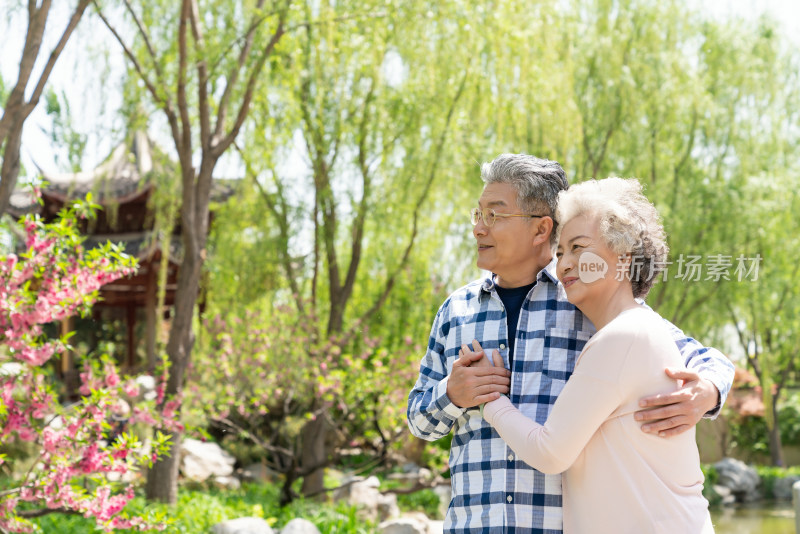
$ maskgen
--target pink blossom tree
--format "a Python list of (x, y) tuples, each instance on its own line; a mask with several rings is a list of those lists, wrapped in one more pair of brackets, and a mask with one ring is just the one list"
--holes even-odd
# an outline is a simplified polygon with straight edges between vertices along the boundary
[[(203, 341), (189, 375), (185, 406), (210, 423), (212, 433), (218, 432), (242, 445), (252, 444), (254, 453), (273, 471), (281, 475), (281, 504), (287, 504), (297, 497), (295, 481), (323, 468), (347, 462), (346, 453), (355, 449), (362, 451), (363, 459), (349, 467), (355, 471), (371, 469), (383, 462), (407, 431), (404, 408), (408, 386), (416, 376), (418, 355), (422, 349), (409, 338), (389, 354), (379, 338), (370, 336), (366, 325), (351, 334), (319, 339), (316, 332), (317, 316), (299, 314), (294, 307), (283, 305), (269, 310), (247, 309), (241, 318), (235, 313), (214, 316), (205, 321)], [(329, 453), (311, 459), (304, 452), (308, 437), (307, 421), (321, 421), (329, 430)], [(332, 489), (323, 487), (311, 497)]]
[[(150, 446), (145, 446), (133, 432), (112, 433), (109, 421), (120, 405), (136, 402), (128, 423), (157, 423), (163, 428), (178, 427), (179, 423), (153, 410), (154, 402), (164, 402), (163, 381), (155, 401), (137, 402), (139, 394), (135, 381), (121, 378), (111, 358), (86, 362), (81, 376), (80, 401), (68, 407), (60, 404), (45, 367), (49, 360), (69, 349), (66, 338), (52, 339), (46, 335), (44, 325), (87, 312), (98, 297), (98, 290), (105, 284), (134, 272), (137, 262), (112, 243), (86, 250), (77, 229), (78, 220), (92, 216), (96, 207), (89, 198), (64, 210), (55, 222), (45, 223), (37, 216), (28, 216), (21, 221), (25, 235), (24, 252), (0, 257), (0, 444), (3, 448), (23, 441), (34, 445), (35, 457), (20, 461), (0, 453), (0, 463), (13, 474), (0, 488), (0, 532), (28, 532), (32, 530), (31, 518), (54, 512), (78, 514), (94, 518), (99, 528), (108, 531), (118, 528), (149, 529), (159, 527), (140, 517), (128, 517), (122, 510), (135, 493), (131, 482), (123, 482), (125, 475), (154, 460), (168, 449), (168, 440), (161, 434), (154, 435)], [(28, 461), (29, 465), (12, 465)]]

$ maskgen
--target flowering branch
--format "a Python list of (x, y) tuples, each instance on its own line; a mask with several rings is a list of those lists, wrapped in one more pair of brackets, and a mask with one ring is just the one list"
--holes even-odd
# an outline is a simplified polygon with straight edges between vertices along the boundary
[[(89, 198), (62, 211), (57, 222), (45, 223), (37, 216), (29, 216), (21, 221), (26, 235), (24, 252), (0, 257), (0, 343), (6, 350), (0, 357), (5, 372), (0, 373), (0, 443), (29, 442), (39, 447), (36, 458), (24, 476), (10, 482), (13, 487), (0, 490), (0, 532), (30, 532), (34, 526), (29, 519), (52, 513), (78, 514), (94, 518), (98, 527), (106, 531), (122, 528), (143, 530), (164, 527), (149, 524), (141, 517), (129, 518), (121, 511), (134, 495), (133, 485), (121, 482), (123, 476), (154, 460), (168, 449), (169, 443), (163, 435), (157, 434), (148, 448), (132, 433), (114, 432), (109, 422), (131, 403), (137, 402), (138, 388), (133, 382), (121, 379), (111, 358), (85, 363), (81, 379), (81, 400), (68, 408), (61, 406), (43, 367), (54, 356), (62, 354), (69, 348), (66, 338), (49, 339), (43, 325), (88, 312), (103, 285), (134, 273), (136, 261), (111, 243), (88, 250), (84, 249), (77, 225), (80, 219), (92, 216), (96, 207)], [(154, 404), (138, 402), (128, 420), (129, 424), (158, 422), (162, 428), (175, 428), (180, 424), (154, 409)], [(18, 505), (24, 502), (38, 504), (41, 508), (19, 510)], [(8, 461), (0, 454), (0, 464)]]

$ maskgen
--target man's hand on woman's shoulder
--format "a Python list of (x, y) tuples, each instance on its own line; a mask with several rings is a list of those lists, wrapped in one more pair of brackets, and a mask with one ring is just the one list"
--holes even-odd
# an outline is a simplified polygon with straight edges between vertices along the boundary
[(646, 433), (656, 434), (661, 437), (668, 437), (680, 434), (694, 427), (703, 417), (706, 413), (714, 409), (719, 403), (720, 395), (715, 385), (708, 380), (701, 378), (697, 372), (685, 369), (666, 368), (665, 373), (671, 378), (678, 380), (682, 383), (682, 387), (672, 393), (654, 395), (640, 399), (639, 404), (643, 409), (635, 413), (635, 419), (644, 423), (641, 428)]

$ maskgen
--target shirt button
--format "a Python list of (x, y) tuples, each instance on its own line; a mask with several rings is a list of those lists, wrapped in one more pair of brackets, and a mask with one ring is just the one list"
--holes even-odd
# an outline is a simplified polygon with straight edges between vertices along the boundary
[(514, 458), (513, 454), (509, 454), (508, 456), (508, 460), (513, 462)]
[(507, 502), (511, 503), (513, 499), (511, 495), (508, 495), (507, 498)]
[(500, 344), (500, 349), (505, 349), (506, 347), (506, 345), (504, 344)]

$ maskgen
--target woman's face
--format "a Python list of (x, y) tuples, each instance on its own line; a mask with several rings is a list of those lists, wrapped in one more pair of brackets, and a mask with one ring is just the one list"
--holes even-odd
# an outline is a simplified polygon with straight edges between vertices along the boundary
[[(562, 229), (557, 249), (557, 274), (565, 289), (569, 301), (578, 307), (591, 301), (605, 302), (623, 279), (617, 267), (619, 257), (609, 248), (601, 237), (597, 218), (585, 215), (580, 215), (568, 221)], [(627, 261), (622, 267), (627, 267)]]

